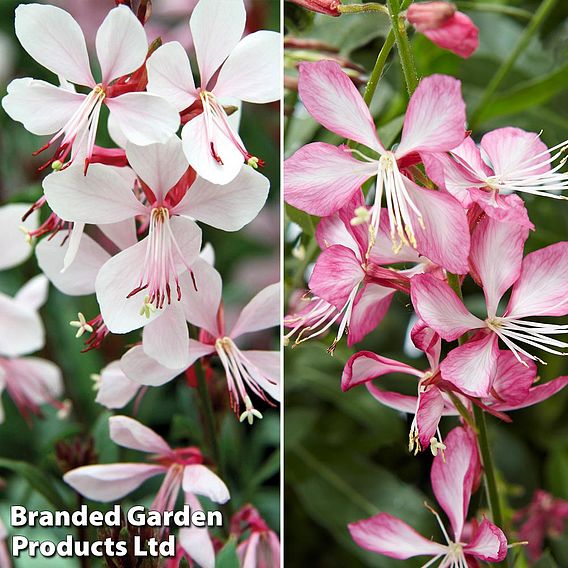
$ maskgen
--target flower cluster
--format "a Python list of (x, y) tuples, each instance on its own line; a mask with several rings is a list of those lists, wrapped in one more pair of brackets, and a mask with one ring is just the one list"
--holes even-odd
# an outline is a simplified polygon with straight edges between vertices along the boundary
[[(498, 563), (507, 555), (507, 542), (502, 530), (485, 519), (479, 525), (474, 518), (465, 538), (464, 526), (469, 500), (481, 468), (473, 425), (476, 408), (509, 422), (507, 413), (548, 399), (568, 384), (567, 375), (538, 385), (539, 352), (566, 356), (568, 344), (559, 338), (568, 328), (551, 318), (567, 315), (568, 242), (560, 242), (524, 255), (525, 244), (533, 227), (520, 194), (565, 200), (560, 191), (568, 188), (568, 174), (562, 172), (564, 143), (548, 149), (538, 134), (511, 127), (500, 128), (484, 135), (478, 145), (466, 127), (466, 111), (459, 80), (441, 74), (423, 78), (409, 101), (399, 142), (392, 149), (384, 146), (377, 135), (374, 120), (356, 87), (337, 62), (300, 63), (298, 89), (304, 107), (321, 125), (349, 142), (339, 146), (316, 141), (299, 148), (285, 163), (285, 201), (295, 208), (320, 218), (315, 235), (320, 251), (311, 272), (307, 292), (296, 291), (285, 321), (287, 343), (297, 345), (316, 336), (326, 336), (335, 324), (338, 330), (328, 350), (331, 354), (344, 336), (351, 347), (380, 326), (396, 293), (404, 293), (415, 314), (410, 334), (413, 344), (428, 358), (428, 369), (422, 370), (370, 351), (358, 351), (347, 360), (340, 385), (344, 391), (363, 384), (379, 403), (414, 416), (409, 432), (409, 450), (416, 454), (429, 448), (435, 457), (431, 482), (435, 495), (451, 521), (453, 535), (443, 530), (447, 544), (441, 545), (422, 538), (403, 522), (384, 513), (349, 527), (358, 545), (398, 559), (430, 554), (444, 566), (474, 565), (472, 558)], [(391, 390), (392, 383), (377, 380), (394, 373), (413, 377), (414, 396)], [(461, 284), (482, 288), (485, 307), (472, 312), (462, 297)], [(440, 428), (441, 418), (459, 416), (464, 426), (455, 428), (443, 440)]]

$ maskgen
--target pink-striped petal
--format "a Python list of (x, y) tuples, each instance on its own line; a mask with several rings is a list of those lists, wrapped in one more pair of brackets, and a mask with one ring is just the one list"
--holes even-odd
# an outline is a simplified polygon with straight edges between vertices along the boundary
[(110, 437), (115, 443), (123, 447), (149, 453), (154, 453), (164, 455), (171, 453), (171, 449), (164, 439), (153, 431), (136, 420), (126, 416), (112, 416), (109, 420)]
[(530, 389), (527, 397), (522, 402), (515, 404), (511, 404), (508, 402), (498, 402), (491, 405), (491, 408), (501, 411), (511, 411), (526, 408), (540, 403), (550, 398), (563, 389), (568, 385), (568, 376), (561, 376), (546, 383), (535, 386)]
[(280, 296), (281, 288), (279, 282), (268, 286), (255, 295), (242, 310), (231, 332), (231, 337), (235, 338), (243, 334), (270, 328), (279, 324), (280, 320)]
[(524, 402), (529, 395), (531, 387), (537, 378), (537, 368), (534, 362), (527, 358), (523, 358), (525, 365), (521, 364), (513, 353), (507, 350), (501, 350), (498, 357), (495, 378), (492, 385), (492, 393), (495, 398), (513, 406)]
[(416, 424), (421, 448), (426, 450), (430, 445), (430, 440), (436, 436), (437, 431), (440, 420), (444, 412), (445, 404), (441, 391), (436, 386), (432, 386), (420, 394), (416, 411)]
[(500, 562), (506, 558), (508, 551), (507, 540), (505, 535), (501, 529), (484, 518), (474, 535), (472, 540), (462, 549), (467, 556), (472, 556), (486, 562)]

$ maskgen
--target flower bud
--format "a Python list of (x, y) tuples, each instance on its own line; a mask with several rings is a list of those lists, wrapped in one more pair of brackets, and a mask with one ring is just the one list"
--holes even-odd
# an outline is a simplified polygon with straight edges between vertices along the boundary
[(407, 19), (417, 31), (422, 32), (439, 28), (450, 18), (456, 13), (456, 6), (448, 2), (440, 1), (433, 2), (419, 3), (414, 3), (408, 8), (407, 15)]
[(340, 16), (339, 6), (341, 5), (341, 0), (289, 0), (292, 2), (314, 12), (320, 13), (332, 16)]

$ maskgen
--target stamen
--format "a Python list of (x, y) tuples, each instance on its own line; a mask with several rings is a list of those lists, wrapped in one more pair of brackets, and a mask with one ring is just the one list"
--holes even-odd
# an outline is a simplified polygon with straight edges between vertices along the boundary
[(69, 324), (72, 327), (78, 328), (75, 337), (78, 338), (82, 336), (86, 332), (91, 333), (93, 332), (93, 328), (87, 321), (82, 312), (78, 312), (78, 321), (70, 321)]

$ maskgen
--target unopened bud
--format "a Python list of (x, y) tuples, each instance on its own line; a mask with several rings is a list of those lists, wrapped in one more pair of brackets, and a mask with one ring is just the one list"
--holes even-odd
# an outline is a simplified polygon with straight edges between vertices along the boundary
[(339, 6), (341, 5), (341, 0), (290, 0), (294, 3), (314, 12), (315, 12), (332, 16), (340, 16)]
[(407, 19), (417, 31), (422, 32), (429, 30), (434, 30), (440, 27), (450, 18), (456, 13), (456, 7), (452, 3), (440, 1), (433, 1), (435, 2), (414, 3), (407, 9)]

